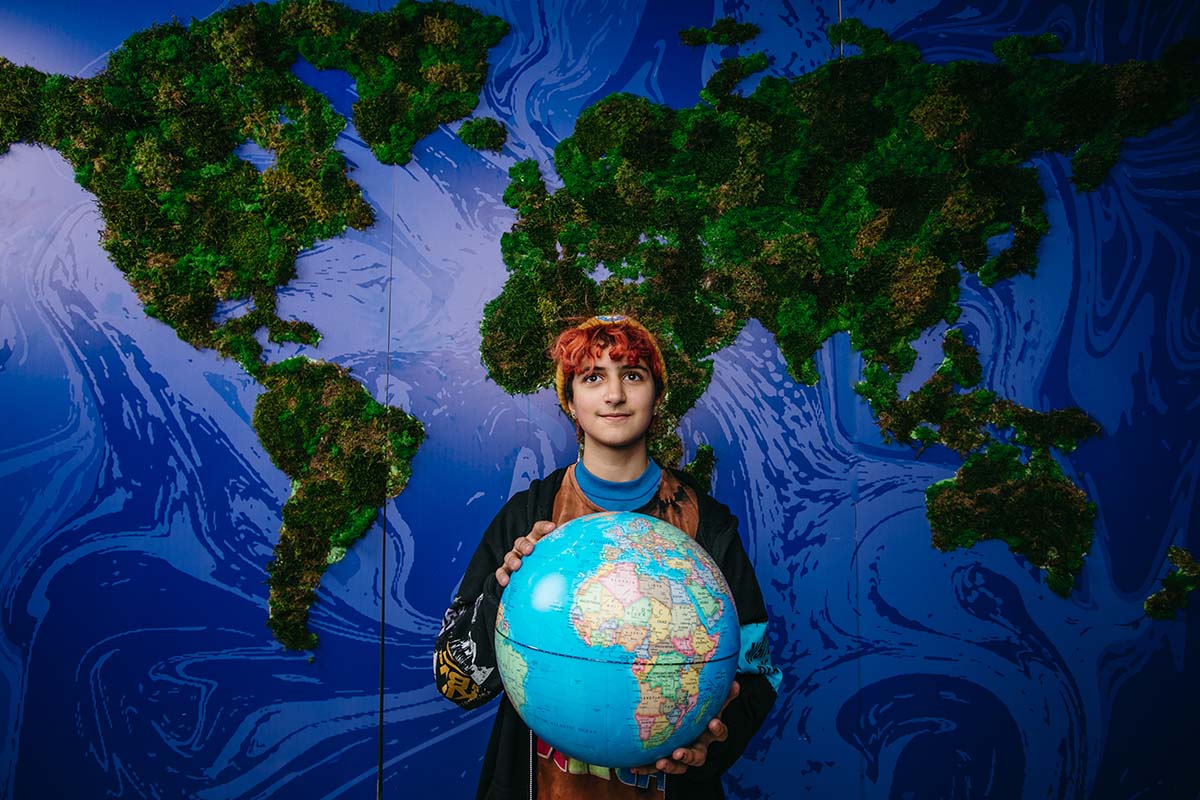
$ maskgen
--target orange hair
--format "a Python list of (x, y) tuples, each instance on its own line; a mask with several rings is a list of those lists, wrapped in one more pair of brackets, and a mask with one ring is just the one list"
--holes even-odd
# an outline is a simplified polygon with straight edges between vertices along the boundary
[(655, 385), (655, 396), (659, 399), (666, 390), (667, 376), (664, 360), (654, 335), (637, 321), (630, 317), (619, 315), (605, 315), (590, 318), (576, 326), (563, 331), (557, 338), (549, 353), (550, 357), (556, 364), (556, 387), (560, 405), (565, 413), (570, 413), (568, 402), (573, 399), (572, 380), (575, 375), (590, 368), (607, 351), (612, 360), (635, 364), (645, 360)]

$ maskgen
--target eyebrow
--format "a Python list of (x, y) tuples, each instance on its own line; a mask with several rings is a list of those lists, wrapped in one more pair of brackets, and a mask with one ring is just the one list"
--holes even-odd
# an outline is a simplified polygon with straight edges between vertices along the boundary
[[(621, 372), (632, 371), (636, 371), (647, 375), (651, 374), (649, 368), (641, 364), (630, 364), (622, 363), (618, 368)], [(582, 378), (597, 372), (603, 371), (594, 364), (589, 368), (575, 373)]]

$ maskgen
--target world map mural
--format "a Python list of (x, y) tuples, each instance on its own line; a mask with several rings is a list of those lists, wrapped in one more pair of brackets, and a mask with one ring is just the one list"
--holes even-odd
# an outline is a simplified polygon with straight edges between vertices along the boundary
[(576, 437), (550, 389), (544, 347), (571, 316), (633, 312), (662, 337), (673, 384), (652, 447), (662, 462), (688, 465), (737, 516), (771, 616), (770, 645), (785, 678), (771, 717), (724, 781), (729, 797), (1197, 797), (1200, 783), (1189, 757), (1200, 693), (1196, 500), (1200, 287), (1192, 265), (1200, 210), (1200, 13), (1185, 3), (762, 3), (493, 2), (375, 4), (285, 0), (275, 4), (7, 4), (0, 8), (0, 412), (0, 586), (4, 597), (0, 651), (0, 797), (345, 797), (473, 795), (492, 711), (462, 712), (433, 688), (432, 647), (446, 605), (483, 529), (508, 496), (577, 457)]

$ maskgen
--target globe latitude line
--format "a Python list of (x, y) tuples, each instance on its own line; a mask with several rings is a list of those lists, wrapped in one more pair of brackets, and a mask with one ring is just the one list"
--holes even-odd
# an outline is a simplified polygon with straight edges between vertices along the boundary
[[(536, 653), (544, 654), (555, 657), (587, 662), (615, 664), (626, 666), (631, 666), (639, 661), (648, 663), (651, 659), (636, 658), (633, 663), (627, 660), (613, 660), (601, 658), (592, 658), (544, 649), (525, 644), (504, 634), (497, 629), (497, 636), (512, 644)], [(673, 666), (686, 666), (698, 663), (707, 664), (715, 663), (737, 658), (737, 653), (734, 654), (706, 659), (700, 659), (673, 661), (665, 661), (659, 660), (658, 663)]]

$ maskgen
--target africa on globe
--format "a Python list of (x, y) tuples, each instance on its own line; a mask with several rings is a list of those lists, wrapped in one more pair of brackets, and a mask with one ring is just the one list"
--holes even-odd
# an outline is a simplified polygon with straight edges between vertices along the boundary
[(542, 538), (503, 591), (497, 616), (495, 644), (499, 672), (510, 701), (528, 726), (547, 743), (571, 757), (599, 766), (625, 768), (646, 765), (694, 742), (720, 710), (734, 679), (740, 645), (738, 616), (727, 583), (713, 559), (684, 532), (657, 518), (630, 512), (605, 512), (572, 519)]

